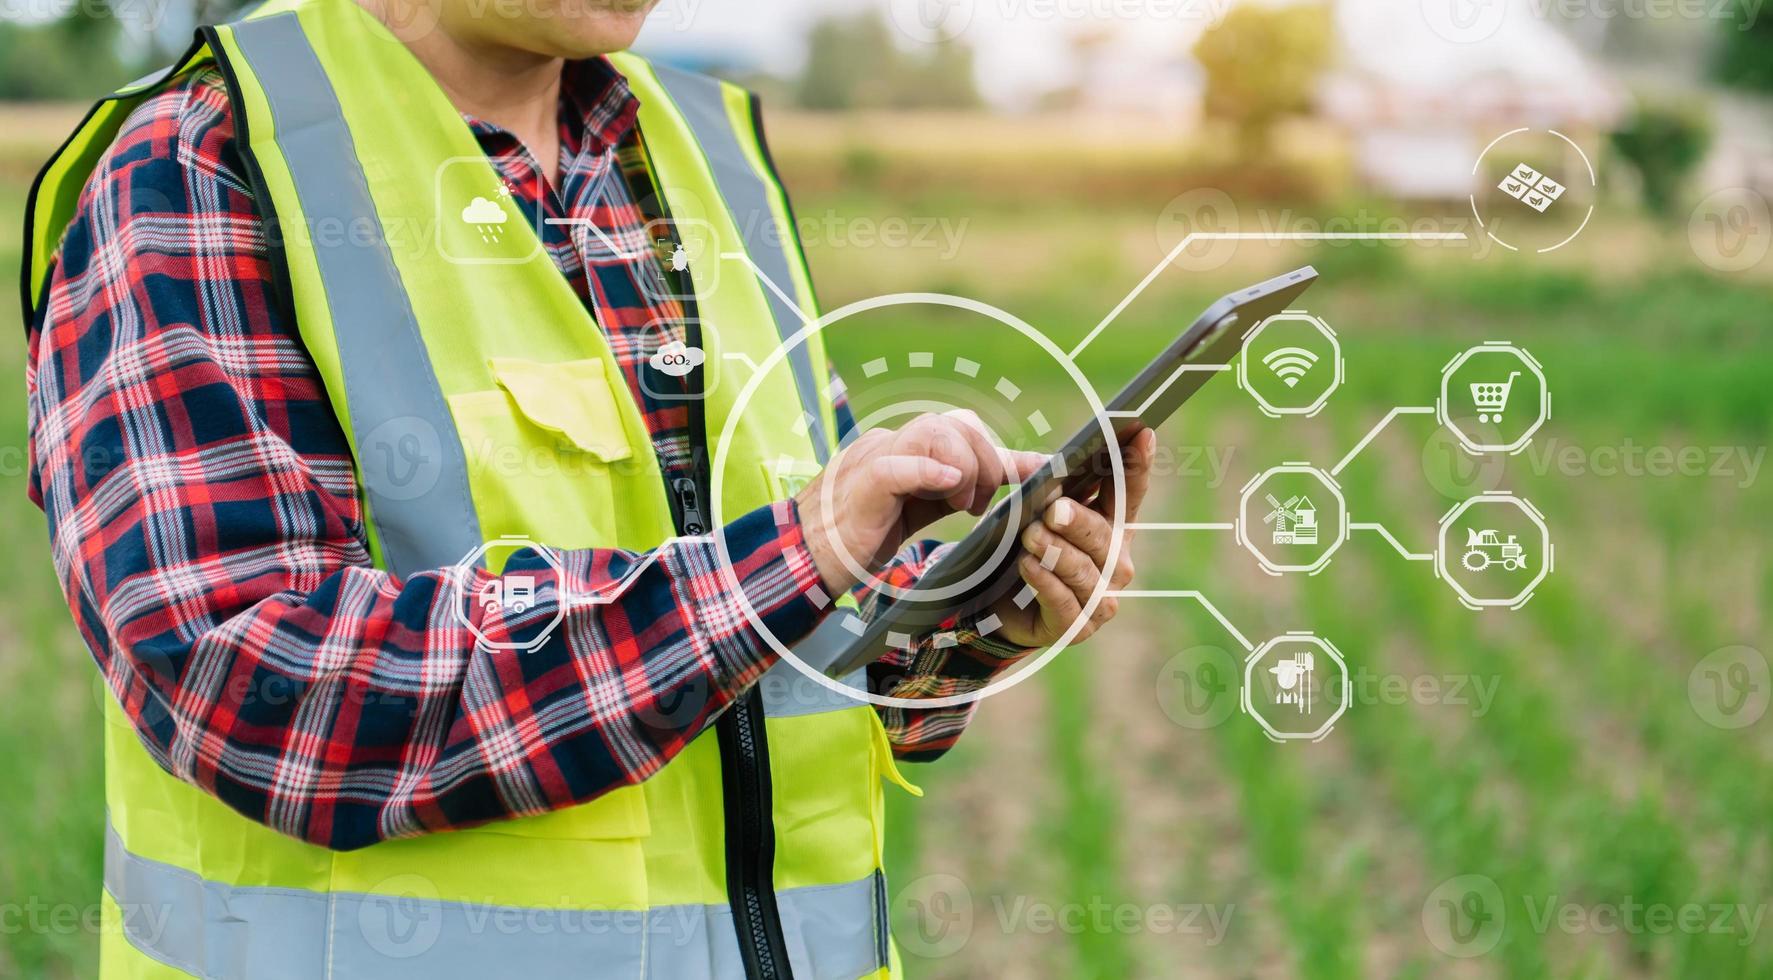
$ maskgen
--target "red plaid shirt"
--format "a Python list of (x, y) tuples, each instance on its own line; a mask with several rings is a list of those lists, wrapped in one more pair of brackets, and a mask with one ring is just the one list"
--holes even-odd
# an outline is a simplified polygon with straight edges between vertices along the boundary
[[(398, 579), (372, 567), (349, 447), (299, 335), (274, 302), (271, 262), (219, 73), (203, 69), (149, 99), (131, 115), (85, 189), (30, 334), (27, 375), (32, 443), (31, 496), (47, 513), (55, 564), (79, 628), (112, 690), (156, 762), (260, 823), (335, 849), (575, 805), (654, 774), (777, 660), (724, 587), (711, 537), (678, 539), (646, 555), (604, 548), (561, 553), (570, 593), (614, 597), (608, 604), (574, 604), (543, 646), (523, 653), (482, 646), (456, 617), (446, 569)], [(655, 399), (638, 380), (647, 355), (669, 337), (643, 336), (643, 326), (681, 311), (649, 300), (637, 277), (659, 274), (653, 259), (623, 258), (646, 238), (634, 188), (647, 186), (632, 93), (604, 60), (571, 65), (562, 85), (560, 186), (535, 199), (535, 161), (510, 132), (469, 119), (527, 215), (591, 220), (622, 254), (566, 224), (544, 224), (546, 248), (598, 320), (640, 405), (666, 471), (687, 465), (689, 415), (682, 401)], [(806, 594), (819, 582), (792, 503), (784, 502), (747, 514), (726, 527), (729, 550), (745, 592), (772, 631), (790, 641), (808, 632), (821, 614)], [(924, 648), (870, 668), (877, 691), (923, 697), (976, 690), (1019, 653), (969, 636), (960, 646)], [(970, 707), (881, 712), (900, 755), (931, 759), (952, 744), (970, 717)], [(520, 639), (554, 614), (555, 571), (532, 554), (520, 552), (505, 568), (538, 575), (539, 608), (507, 622), (496, 608), (475, 625), (492, 639)], [(910, 581), (934, 554), (928, 542), (901, 553), (893, 579)]]

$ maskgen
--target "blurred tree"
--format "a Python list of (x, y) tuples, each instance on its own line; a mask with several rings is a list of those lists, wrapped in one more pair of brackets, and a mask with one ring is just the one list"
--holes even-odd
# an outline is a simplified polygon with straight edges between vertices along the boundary
[(192, 0), (194, 21), (198, 24), (213, 24), (222, 22), (253, 5), (256, 0)]
[[(259, 0), (189, 0), (182, 10), (174, 11), (176, 5), (166, 4), (162, 1), (163, 8), (173, 15), (162, 28), (148, 34), (148, 51), (144, 68), (138, 75), (170, 63), (183, 53), (191, 41), (193, 31), (199, 26), (221, 23), (233, 18), (256, 4)], [(143, 0), (130, 0), (139, 4)]]
[(72, 97), (96, 97), (105, 93), (118, 81), (125, 80), (126, 70), (120, 50), (121, 26), (109, 0), (94, 0), (74, 5), (68, 13), (57, 20), (41, 23), (0, 22), (0, 99), (31, 100)]
[(948, 39), (933, 45), (926, 58), (912, 61), (910, 71), (902, 75), (896, 102), (903, 106), (956, 109), (977, 107), (981, 102), (975, 83), (973, 53), (970, 47), (956, 40)]
[(1267, 157), (1273, 127), (1280, 119), (1309, 107), (1314, 82), (1329, 61), (1332, 31), (1328, 7), (1318, 2), (1272, 8), (1250, 4), (1235, 6), (1219, 23), (1205, 32), (1196, 42), (1192, 52), (1205, 74), (1204, 110), (1208, 117), (1226, 120), (1237, 130), (1240, 156), (1247, 161)]
[(192, 30), (198, 25), (226, 20), (252, 4), (256, 0), (191, 0), (183, 5), (156, 0), (84, 0), (69, 4), (67, 12), (57, 20), (34, 23), (0, 21), (0, 100), (86, 99), (99, 97), (121, 84), (171, 62), (190, 42)]
[(1644, 206), (1655, 216), (1667, 218), (1679, 208), (1682, 186), (1704, 157), (1711, 141), (1712, 131), (1709, 117), (1702, 105), (1695, 102), (1674, 102), (1639, 98), (1632, 111), (1609, 136), (1610, 142), (1617, 155), (1638, 175)]
[(824, 110), (838, 110), (885, 102), (881, 88), (894, 71), (897, 51), (893, 45), (885, 21), (871, 13), (849, 17), (825, 17), (816, 22), (809, 33), (807, 60), (797, 88), (797, 100), (803, 107)]
[(930, 45), (926, 53), (909, 53), (896, 46), (891, 29), (879, 11), (870, 11), (851, 16), (828, 16), (817, 21), (808, 34), (808, 58), (796, 85), (797, 104), (822, 111), (861, 108), (965, 108), (979, 105), (971, 49), (956, 39)]
[(1773, 93), (1773, 19), (1754, 17), (1744, 24), (1733, 18), (1725, 18), (1720, 24), (1723, 34), (1713, 66), (1713, 74), (1720, 81), (1731, 86)]

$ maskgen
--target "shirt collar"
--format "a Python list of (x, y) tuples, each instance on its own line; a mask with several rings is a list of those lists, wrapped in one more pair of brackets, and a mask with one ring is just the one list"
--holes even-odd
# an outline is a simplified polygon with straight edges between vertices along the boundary
[[(624, 76), (604, 57), (565, 62), (562, 72), (559, 120), (563, 139), (575, 153), (601, 153), (619, 146), (634, 128), (640, 105)], [(508, 131), (490, 122), (464, 112), (463, 118), (475, 132), (483, 136), (495, 134), (510, 136)]]
[(584, 141), (581, 152), (599, 152), (619, 146), (634, 127), (640, 105), (626, 79), (605, 57), (565, 63), (562, 80), (562, 124), (581, 131)]

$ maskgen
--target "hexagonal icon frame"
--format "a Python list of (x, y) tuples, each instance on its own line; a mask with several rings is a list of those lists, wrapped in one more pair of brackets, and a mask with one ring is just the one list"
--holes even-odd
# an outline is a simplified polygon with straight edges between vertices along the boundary
[[(1437, 576), (1448, 582), (1463, 604), (1472, 609), (1503, 607), (1516, 610), (1527, 602), (1536, 588), (1553, 569), (1555, 553), (1548, 526), (1542, 514), (1527, 500), (1506, 492), (1487, 492), (1467, 499), (1454, 506), (1441, 519), (1437, 533), (1437, 546), (1434, 566)], [(1446, 566), (1450, 552), (1447, 540), (1448, 531), (1463, 513), (1479, 503), (1504, 503), (1517, 507), (1540, 530), (1543, 555), (1533, 579), (1513, 596), (1502, 599), (1480, 599), (1473, 596)]]
[[(1246, 334), (1241, 343), (1236, 376), (1238, 385), (1249, 393), (1264, 413), (1272, 417), (1296, 416), (1313, 417), (1321, 411), (1331, 395), (1343, 383), (1345, 362), (1335, 331), (1321, 318), (1303, 310), (1285, 310), (1263, 320)], [(1306, 322), (1321, 333), (1331, 346), (1334, 375), (1317, 399), (1304, 407), (1278, 407), (1269, 402), (1248, 378), (1248, 366), (1251, 359), (1247, 353), (1250, 344), (1268, 325), (1277, 321)]]
[[(1438, 422), (1448, 429), (1468, 452), (1475, 454), (1498, 452), (1512, 454), (1520, 452), (1551, 416), (1551, 398), (1549, 385), (1541, 365), (1529, 352), (1506, 341), (1488, 341), (1463, 351), (1452, 359), (1442, 368), (1436, 413)], [(1479, 353), (1507, 352), (1515, 356), (1538, 381), (1541, 395), (1537, 418), (1515, 441), (1505, 444), (1484, 443), (1474, 440), (1472, 436), (1460, 429), (1450, 410), (1449, 384), (1452, 376), (1463, 363)]]
[[(1347, 664), (1340, 652), (1328, 640), (1306, 631), (1290, 631), (1265, 641), (1247, 656), (1242, 680), (1241, 709), (1247, 714), (1253, 717), (1271, 739), (1278, 742), (1301, 741), (1318, 742), (1327, 736), (1335, 723), (1346, 711), (1352, 700), (1352, 684)], [(1251, 692), (1254, 688), (1252, 673), (1262, 657), (1283, 642), (1308, 644), (1318, 648), (1337, 665), (1341, 678), (1341, 697), (1336, 709), (1321, 727), (1309, 733), (1294, 733), (1280, 732), (1252, 705)]]
[[(1287, 462), (1259, 473), (1244, 486), (1240, 493), (1235, 531), (1238, 542), (1255, 556), (1265, 572), (1276, 576), (1290, 572), (1301, 572), (1315, 574), (1323, 569), (1333, 555), (1348, 538), (1348, 507), (1339, 485), (1329, 473), (1306, 462)], [(1338, 522), (1339, 534), (1315, 560), (1307, 564), (1288, 564), (1276, 562), (1263, 552), (1247, 532), (1244, 516), (1254, 492), (1269, 478), (1280, 473), (1308, 473), (1322, 483), (1336, 503), (1341, 518)]]
[[(506, 535), (482, 543), (452, 567), (452, 574), (448, 576), (452, 611), (457, 620), (474, 635), (478, 644), (489, 649), (528, 652), (540, 647), (562, 623), (570, 598), (566, 585), (566, 571), (557, 553), (550, 547), (520, 535)], [(557, 602), (554, 615), (533, 639), (522, 643), (489, 640), (466, 615), (463, 584), (471, 578), (482, 557), (495, 548), (522, 548), (532, 548), (556, 573)]]

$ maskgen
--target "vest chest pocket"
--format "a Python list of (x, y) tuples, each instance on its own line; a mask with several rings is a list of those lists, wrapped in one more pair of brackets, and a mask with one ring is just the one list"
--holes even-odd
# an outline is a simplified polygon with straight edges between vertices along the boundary
[(653, 453), (635, 451), (623, 419), (615, 379), (608, 378), (605, 360), (589, 359), (550, 363), (514, 358), (493, 358), (487, 363), (498, 388), (450, 395), (449, 404), (465, 449), (476, 506), (486, 535), (523, 534), (565, 547), (610, 546), (618, 540), (616, 499), (624, 482), (642, 478), (656, 488), (659, 478)]

